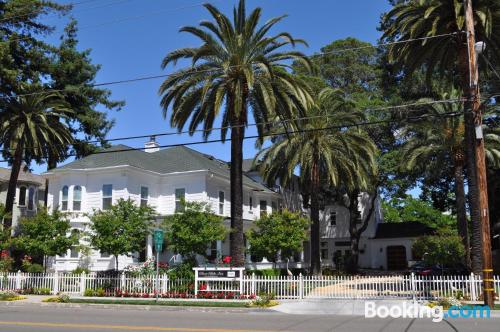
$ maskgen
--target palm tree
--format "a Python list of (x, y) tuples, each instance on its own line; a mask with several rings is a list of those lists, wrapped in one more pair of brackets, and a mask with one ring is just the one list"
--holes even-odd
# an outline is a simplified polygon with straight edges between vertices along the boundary
[(292, 178), (297, 167), (300, 169), (301, 182), (308, 184), (310, 199), (310, 215), (312, 222), (310, 235), (311, 251), (311, 273), (316, 274), (321, 272), (320, 259), (320, 245), (319, 194), (322, 185), (351, 188), (366, 188), (370, 179), (375, 171), (375, 157), (377, 149), (375, 145), (368, 136), (357, 128), (339, 127), (357, 123), (364, 118), (363, 114), (351, 110), (352, 105), (344, 103), (341, 98), (342, 92), (330, 88), (326, 88), (317, 93), (315, 106), (310, 109), (307, 114), (309, 118), (292, 122), (288, 133), (274, 138), (271, 146), (262, 150), (256, 157), (260, 164), (260, 170), (266, 181), (280, 180), (284, 186)]
[[(443, 167), (443, 165), (452, 165), (452, 171), (455, 183), (455, 201), (457, 217), (457, 228), (466, 249), (466, 265), (470, 268), (470, 243), (466, 210), (466, 202), (464, 186), (465, 146), (465, 127), (463, 118), (455, 116), (447, 116), (442, 114), (463, 112), (462, 104), (444, 104), (433, 104), (427, 107), (426, 112), (435, 115), (431, 121), (422, 122), (407, 126), (403, 135), (407, 139), (402, 151), (402, 160), (406, 161), (402, 167), (408, 170), (418, 168)], [(488, 163), (497, 168), (500, 163), (500, 155), (498, 130), (484, 126), (486, 155)], [(442, 94), (443, 101), (457, 96), (458, 92), (454, 90), (451, 94)], [(420, 99), (422, 103), (430, 102), (430, 99)]]
[[(191, 59), (191, 66), (173, 73), (162, 84), (159, 90), (164, 118), (169, 112), (169, 106), (172, 106), (170, 121), (172, 126), (182, 129), (189, 121), (189, 130), (193, 133), (199, 125), (203, 124), (205, 140), (210, 135), (215, 119), (221, 114), (223, 127), (231, 127), (231, 161), (230, 170), (231, 220), (230, 251), (236, 265), (244, 265), (244, 246), (242, 212), (243, 197), (242, 182), (242, 145), (249, 114), (249, 106), (256, 122), (266, 122), (276, 116), (293, 116), (288, 112), (304, 110), (310, 99), (305, 84), (287, 71), (290, 61), (298, 61), (310, 69), (310, 61), (301, 52), (281, 51), (283, 47), (306, 42), (293, 38), (290, 34), (285, 32), (272, 36), (267, 35), (270, 29), (283, 19), (283, 16), (271, 19), (259, 27), (261, 8), (256, 8), (246, 17), (245, 0), (240, 0), (238, 8), (234, 8), (233, 22), (216, 8), (208, 3), (204, 5), (216, 22), (202, 21), (199, 27), (184, 27), (179, 31), (191, 33), (202, 41), (202, 45), (198, 47), (178, 49), (168, 54), (162, 62), (162, 68), (181, 59)], [(228, 128), (220, 131), (222, 140), (226, 139)], [(259, 135), (263, 133), (264, 127), (258, 126)], [(277, 104), (285, 106), (277, 108)], [(281, 110), (278, 115), (276, 109)]]
[[(402, 69), (406, 74), (410, 74), (421, 68), (426, 69), (428, 80), (436, 71), (442, 76), (447, 76), (452, 83), (459, 73), (459, 81), (465, 96), (469, 94), (469, 75), (468, 52), (466, 36), (464, 32), (465, 18), (463, 0), (408, 0), (397, 5), (385, 15), (382, 25), (385, 31), (382, 38), (389, 40), (408, 40), (443, 35), (442, 37), (414, 42), (393, 44), (388, 51), (389, 59), (394, 61), (398, 68)], [(480, 272), (482, 268), (481, 257), (481, 239), (479, 201), (476, 174), (471, 170), (475, 169), (475, 158), (472, 148), (475, 144), (473, 119), (471, 112), (466, 112), (465, 122), (466, 154), (469, 193), (471, 209), (472, 225), (472, 266), (474, 272)], [(475, 0), (474, 5), (474, 17), (476, 39), (485, 42), (488, 46), (488, 54), (492, 56), (494, 61), (498, 63), (500, 52), (500, 36), (497, 32), (500, 25), (500, 2), (493, 0)]]
[[(62, 121), (52, 121), (53, 118), (65, 119), (73, 112), (60, 94), (51, 92), (35, 91), (28, 89), (22, 96), (13, 96), (2, 100), (0, 107), (0, 144), (4, 149), (3, 153), (12, 165), (5, 206), (5, 212), (10, 216), (13, 210), (17, 180), (24, 160), (28, 164), (33, 160), (40, 162), (50, 154), (58, 156), (65, 154), (67, 147), (73, 140), (69, 128)], [(12, 217), (4, 217), (4, 228), (10, 228), (12, 224)]]

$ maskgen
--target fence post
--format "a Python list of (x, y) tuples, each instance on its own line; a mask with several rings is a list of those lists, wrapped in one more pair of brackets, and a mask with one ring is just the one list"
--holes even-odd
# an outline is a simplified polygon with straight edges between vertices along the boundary
[(120, 289), (122, 292), (126, 289), (126, 285), (125, 274), (126, 273), (122, 272), (120, 278)]
[(169, 279), (167, 274), (163, 274), (162, 277), (163, 281), (162, 286), (162, 293), (166, 293), (168, 290), (168, 285)]
[(194, 291), (195, 295), (195, 298), (197, 298), (198, 292), (198, 270), (195, 270), (195, 287)]
[(470, 282), (471, 296), (471, 301), (476, 301), (477, 299), (476, 288), (475, 277), (473, 272), (471, 272), (470, 279), (469, 278)]
[(84, 272), (82, 272), (80, 276), (80, 295), (84, 296), (86, 285), (86, 273)]
[(415, 280), (415, 276), (413, 272), (411, 274), (411, 289), (413, 302), (417, 301), (416, 300), (416, 293)]
[(21, 272), (19, 269), (16, 275), (15, 289), (18, 290), (22, 289), (21, 288)]
[(251, 295), (256, 295), (256, 281), (255, 274), (253, 271), (252, 275), (251, 284)]
[(53, 275), (53, 294), (57, 294), (59, 292), (58, 281), (59, 281), (58, 274), (57, 270), (56, 270)]
[(300, 273), (299, 276), (299, 298), (302, 299), (304, 298), (304, 281), (302, 273)]

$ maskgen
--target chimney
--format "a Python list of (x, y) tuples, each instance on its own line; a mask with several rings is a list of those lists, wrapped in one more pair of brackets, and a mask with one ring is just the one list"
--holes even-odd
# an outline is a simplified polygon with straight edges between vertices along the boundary
[(159, 145), (156, 141), (156, 137), (155, 136), (151, 136), (149, 141), (145, 143), (145, 152), (150, 153), (156, 152), (160, 150)]

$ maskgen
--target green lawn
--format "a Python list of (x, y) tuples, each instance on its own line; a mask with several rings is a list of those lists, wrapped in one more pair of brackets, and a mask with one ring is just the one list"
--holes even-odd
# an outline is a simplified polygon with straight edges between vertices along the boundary
[(140, 305), (149, 305), (172, 306), (181, 306), (204, 307), (246, 307), (246, 303), (242, 302), (227, 302), (221, 301), (217, 302), (207, 301), (169, 301), (161, 300), (157, 302), (154, 300), (145, 300), (123, 299), (118, 300), (102, 299), (70, 299), (68, 303), (78, 303), (101, 304), (117, 304)]

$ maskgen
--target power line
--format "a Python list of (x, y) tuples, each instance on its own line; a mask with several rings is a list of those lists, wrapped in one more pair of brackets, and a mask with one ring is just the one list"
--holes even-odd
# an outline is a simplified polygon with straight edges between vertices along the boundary
[[(142, 135), (121, 137), (105, 139), (106, 142), (122, 141), (140, 139), (151, 137), (174, 136), (183, 134), (204, 133), (214, 131), (245, 127), (263, 126), (272, 125), (278, 122), (282, 124), (298, 121), (309, 120), (319, 118), (333, 118), (339, 115), (337, 114), (327, 114), (323, 115), (319, 115), (300, 117), (275, 121), (271, 121), (247, 124), (248, 125), (226, 126), (207, 129), (197, 129), (192, 131), (188, 130), (183, 131), (167, 132), (148, 134)], [(390, 110), (398, 110), (410, 107), (415, 107), (438, 104), (461, 102), (465, 101), (465, 99), (459, 98), (454, 99), (438, 100), (434, 101), (409, 103), (410, 104), (397, 105), (371, 108), (367, 108), (358, 111), (362, 112), (372, 112)], [(102, 142), (98, 140), (79, 141), (78, 143), (97, 144)], [(38, 149), (39, 147), (30, 146), (28, 147), (24, 147), (24, 150), (29, 150)], [(11, 152), (15, 149), (5, 149), (0, 152)], [(421, 111), (416, 109), (414, 110), (407, 110), (407, 114), (409, 112)], [(68, 145), (57, 144), (53, 146), (66, 146)]]
[[(323, 128), (305, 129), (293, 130), (274, 133), (266, 133), (261, 136), (259, 135), (245, 136), (242, 140), (254, 139), (287, 135), (297, 133), (303, 133), (330, 130), (369, 126), (378, 124), (389, 123), (398, 123), (403, 122), (403, 119), (399, 120), (388, 120), (366, 121), (362, 122), (338, 125), (328, 126)], [(232, 140), (229, 138), (223, 139), (207, 140), (183, 143), (163, 145), (158, 146), (158, 148), (166, 148), (182, 146), (201, 145), (203, 144), (220, 143)], [(444, 112), (446, 113), (434, 114), (426, 114), (418, 116), (405, 118), (406, 121), (417, 121), (435, 117), (449, 117), (462, 116), (464, 112)], [(134, 151), (141, 151), (147, 149), (144, 147), (139, 148), (130, 148), (115, 150), (106, 150), (92, 153), (89, 155)], [(76, 154), (69, 154), (65, 157), (76, 157)], [(8, 160), (2, 160), (1, 162), (8, 162)], [(154, 135), (149, 135), (146, 137), (153, 136)]]
[[(406, 40), (368, 46), (359, 47), (353, 48), (348, 48), (336, 50), (319, 54), (308, 55), (304, 56), (309, 58), (321, 56), (334, 53), (335, 52), (345, 52), (353, 50), (359, 50), (359, 49), (372, 47), (373, 48), (395, 44), (406, 43), (425, 40), (435, 38), (440, 38), (446, 36), (455, 35), (456, 32), (452, 33), (433, 36), (411, 39)], [(97, 87), (136, 82), (155, 79), (164, 78), (171, 76), (173, 74), (160, 74), (158, 75), (154, 75), (138, 77), (134, 78), (101, 83), (91, 84), (90, 87)], [(64, 92), (68, 89), (49, 89), (32, 93), (20, 94), (11, 97), (17, 97), (36, 95), (41, 94), (53, 92)], [(203, 70), (193, 71), (191, 73), (213, 72), (221, 70), (219, 69), (207, 69)], [(4, 99), (11, 98), (10, 96), (0, 96), (0, 99)], [(228, 68), (236, 68), (240, 65), (234, 65), (232, 66), (228, 66)]]

